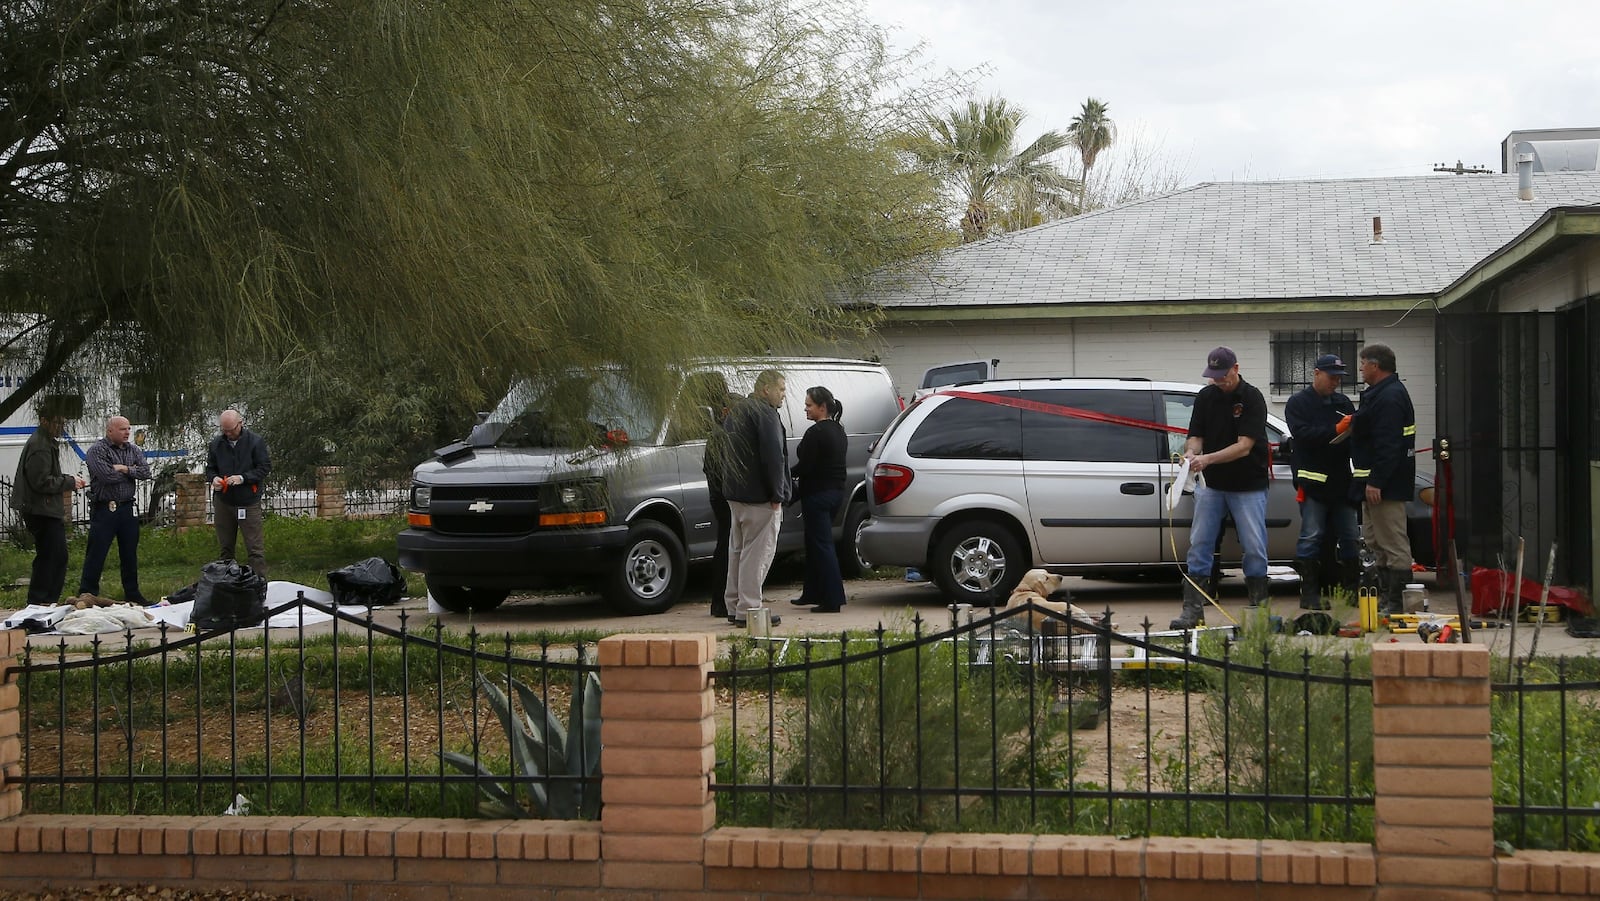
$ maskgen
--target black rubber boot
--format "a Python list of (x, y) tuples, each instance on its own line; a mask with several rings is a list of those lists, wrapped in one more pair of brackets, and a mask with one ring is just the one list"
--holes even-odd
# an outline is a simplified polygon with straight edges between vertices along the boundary
[(1403, 593), (1406, 584), (1410, 581), (1412, 574), (1409, 568), (1400, 569), (1379, 570), (1382, 578), (1379, 608), (1380, 614), (1392, 614), (1405, 613)]
[(1200, 575), (1191, 575), (1183, 581), (1183, 606), (1179, 617), (1171, 621), (1169, 628), (1176, 630), (1193, 629), (1203, 625), (1206, 600), (1194, 582), (1204, 583), (1208, 577)]
[(1270, 598), (1270, 580), (1268, 576), (1250, 577), (1246, 576), (1245, 581), (1247, 596), (1247, 609), (1268, 606)]
[(1338, 564), (1338, 572), (1339, 586), (1350, 596), (1352, 604), (1359, 593), (1362, 568), (1359, 559), (1351, 559), (1347, 560), (1340, 560)]
[(1300, 608), (1308, 610), (1327, 610), (1331, 605), (1321, 596), (1321, 583), (1320, 579), (1321, 561), (1316, 558), (1297, 558), (1293, 563), (1300, 576)]

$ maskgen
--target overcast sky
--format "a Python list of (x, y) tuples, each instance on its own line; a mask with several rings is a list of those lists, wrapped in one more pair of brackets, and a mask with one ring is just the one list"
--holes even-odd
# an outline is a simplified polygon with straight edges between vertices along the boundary
[(1335, 3), (1166, 0), (862, 0), (867, 17), (892, 28), (897, 45), (925, 41), (927, 60), (955, 71), (988, 64), (976, 94), (997, 94), (1025, 107), (1024, 142), (1051, 128), (1064, 130), (1086, 96), (1104, 100), (1123, 135), (1141, 134), (1189, 184), (1204, 181), (1367, 177), (1428, 174), (1436, 163), (1458, 161), (1499, 170), (1499, 144), (1512, 129), (1600, 126), (1600, 0), (1546, 0), (1536, 3), (1437, 2), (1345, 0)]

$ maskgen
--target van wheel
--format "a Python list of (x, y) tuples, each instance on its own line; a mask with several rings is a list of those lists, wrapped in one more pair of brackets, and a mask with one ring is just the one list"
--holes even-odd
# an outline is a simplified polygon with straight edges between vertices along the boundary
[(642, 520), (631, 526), (623, 553), (601, 589), (605, 599), (620, 613), (636, 615), (664, 612), (674, 604), (682, 592), (686, 580), (687, 558), (682, 543), (670, 529), (656, 520)]
[(868, 573), (874, 568), (873, 564), (862, 556), (859, 541), (860, 531), (870, 519), (868, 507), (864, 501), (857, 501), (850, 504), (845, 521), (842, 537), (837, 554), (842, 576), (846, 578), (858, 578)]
[(509, 590), (471, 586), (438, 584), (431, 579), (427, 579), (426, 583), (429, 594), (437, 604), (452, 613), (481, 613), (491, 611), (501, 605), (509, 595)]
[(1003, 604), (1028, 567), (1021, 544), (1011, 531), (996, 522), (978, 519), (958, 523), (947, 530), (935, 546), (930, 574), (952, 602), (987, 607)]

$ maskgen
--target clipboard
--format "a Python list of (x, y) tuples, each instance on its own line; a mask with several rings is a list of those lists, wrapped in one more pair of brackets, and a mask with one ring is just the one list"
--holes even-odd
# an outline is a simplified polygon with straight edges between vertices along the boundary
[(1328, 443), (1331, 445), (1337, 445), (1342, 443), (1347, 440), (1352, 431), (1347, 429), (1345, 432), (1337, 433)]

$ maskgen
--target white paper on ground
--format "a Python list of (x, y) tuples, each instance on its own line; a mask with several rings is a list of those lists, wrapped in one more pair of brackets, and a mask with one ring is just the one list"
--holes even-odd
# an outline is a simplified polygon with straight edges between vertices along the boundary
[(430, 590), (427, 595), (427, 612), (431, 614), (441, 614), (449, 612), (438, 603), (432, 595)]
[(153, 626), (165, 622), (170, 628), (183, 629), (188, 625), (192, 613), (193, 601), (180, 602), (182, 603), (161, 605), (145, 608), (147, 613), (155, 620)]
[(1191, 471), (1191, 458), (1184, 457), (1169, 488), (1166, 500), (1166, 508), (1169, 512), (1176, 509), (1185, 493), (1193, 490), (1196, 474)]
[[(1267, 575), (1270, 581), (1279, 582), (1298, 582), (1300, 578), (1299, 574), (1292, 566), (1282, 565), (1268, 565)], [(1225, 577), (1231, 577), (1242, 578), (1244, 574), (1242, 569), (1237, 568), (1229, 569), (1225, 568), (1222, 572)]]
[(285, 581), (269, 581), (267, 586), (266, 607), (271, 608), (292, 601), (302, 592), (308, 600), (327, 605), (333, 604), (334, 600), (330, 592), (303, 584)]

